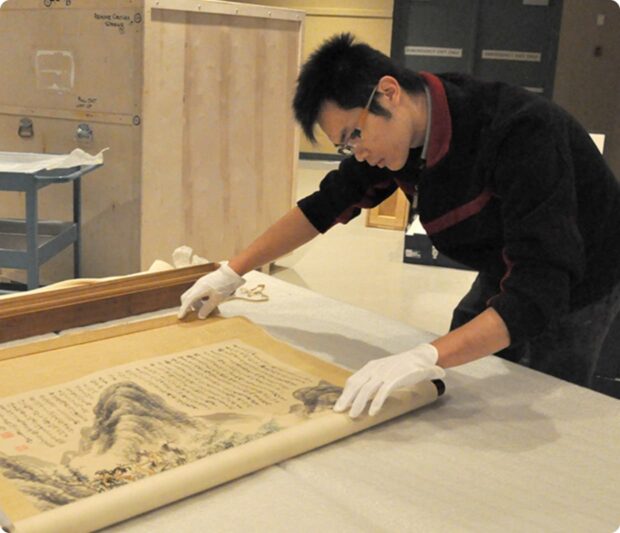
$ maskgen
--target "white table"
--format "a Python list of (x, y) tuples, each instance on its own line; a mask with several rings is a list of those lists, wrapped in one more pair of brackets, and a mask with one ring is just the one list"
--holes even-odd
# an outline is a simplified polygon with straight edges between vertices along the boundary
[[(447, 371), (447, 394), (435, 404), (383, 425), (110, 528), (107, 532), (306, 532), (403, 532), (515, 531), (522, 532), (614, 532), (620, 525), (620, 401), (493, 357)], [(278, 338), (335, 363), (357, 369), (370, 359), (400, 351), (433, 337), (412, 327), (330, 299), (256, 272), (247, 275), (249, 286), (264, 282), (271, 301), (259, 304), (233, 300), (220, 306), (223, 316), (244, 315)]]

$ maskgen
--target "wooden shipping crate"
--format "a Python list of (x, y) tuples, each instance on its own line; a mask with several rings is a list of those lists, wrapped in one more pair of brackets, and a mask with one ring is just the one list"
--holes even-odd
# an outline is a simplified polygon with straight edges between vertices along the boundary
[[(188, 243), (199, 254), (213, 260), (224, 259), (239, 251), (292, 206), (299, 137), (290, 106), (300, 62), (303, 12), (209, 0), (9, 0), (0, 9), (0, 151), (67, 152), (78, 146), (92, 153), (109, 146), (103, 169), (83, 180), (83, 275), (90, 277), (129, 273), (148, 267), (157, 258), (168, 259), (173, 248)], [(70, 217), (70, 188), (58, 185), (41, 192), (39, 217), (60, 220)], [(44, 280), (51, 281), (71, 276), (71, 255), (68, 249), (42, 269)], [(0, 193), (0, 217), (23, 216), (23, 203), (15, 193)], [(33, 137), (19, 136), (20, 122), (24, 118), (32, 120)], [(78, 128), (87, 123), (93, 136), (79, 137)]]

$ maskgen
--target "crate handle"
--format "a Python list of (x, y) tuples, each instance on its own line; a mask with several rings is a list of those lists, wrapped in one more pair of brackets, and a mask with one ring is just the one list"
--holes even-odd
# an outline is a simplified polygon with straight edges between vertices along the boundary
[(18, 135), (22, 138), (26, 139), (27, 138), (32, 138), (34, 135), (34, 129), (32, 120), (28, 118), (21, 118), (18, 130)]

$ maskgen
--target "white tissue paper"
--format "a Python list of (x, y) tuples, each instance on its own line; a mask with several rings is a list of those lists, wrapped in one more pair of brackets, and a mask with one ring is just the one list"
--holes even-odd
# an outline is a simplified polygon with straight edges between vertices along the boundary
[(49, 170), (99, 164), (103, 164), (103, 154), (108, 148), (101, 150), (97, 155), (91, 155), (78, 148), (74, 150), (69, 154), (62, 154), (58, 155), (52, 154), (12, 152), (0, 152), (0, 172), (6, 172), (25, 173), (32, 174), (44, 170)]

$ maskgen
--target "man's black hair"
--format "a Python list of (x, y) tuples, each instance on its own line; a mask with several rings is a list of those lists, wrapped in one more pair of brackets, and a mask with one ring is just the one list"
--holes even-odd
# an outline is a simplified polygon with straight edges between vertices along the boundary
[[(302, 68), (298, 78), (296, 91), (293, 102), (295, 117), (300, 124), (306, 137), (315, 143), (314, 127), (321, 107), (326, 100), (334, 101), (342, 109), (351, 109), (365, 106), (374, 87), (383, 76), (388, 75), (394, 77), (405, 90), (411, 93), (418, 93), (424, 91), (422, 79), (415, 73), (399, 67), (387, 56), (363, 43), (356, 43), (353, 34), (343, 33), (327, 39), (309, 58)], [(371, 113), (389, 117), (390, 113), (373, 100), (370, 109)]]

